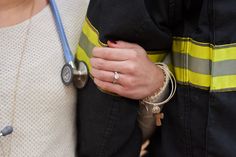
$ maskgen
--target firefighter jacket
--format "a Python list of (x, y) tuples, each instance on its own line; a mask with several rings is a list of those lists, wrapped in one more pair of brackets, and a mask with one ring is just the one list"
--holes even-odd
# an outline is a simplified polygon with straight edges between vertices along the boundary
[(164, 108), (165, 116), (162, 127), (158, 128), (156, 133), (151, 139), (149, 155), (153, 157), (201, 157), (205, 156), (214, 157), (236, 157), (236, 85), (236, 15), (236, 0), (144, 0), (121, 0), (117, 1), (113, 0), (91, 0), (84, 25), (78, 50), (77, 58), (85, 61), (89, 64), (89, 59), (93, 47), (98, 46), (106, 46), (107, 40), (122, 40), (137, 43), (145, 48), (151, 60), (155, 62), (162, 61), (168, 52), (171, 56), (170, 66), (173, 70), (178, 84), (177, 92), (175, 96)]

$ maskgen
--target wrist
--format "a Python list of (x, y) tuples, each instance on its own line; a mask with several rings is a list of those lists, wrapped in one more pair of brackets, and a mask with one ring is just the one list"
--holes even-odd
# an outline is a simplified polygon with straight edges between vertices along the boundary
[[(163, 85), (158, 88), (152, 95), (148, 96), (145, 98), (141, 100), (142, 104), (151, 108), (152, 109), (152, 113), (155, 114), (160, 113), (162, 106), (172, 98), (176, 90), (176, 82), (174, 77), (172, 73), (169, 71), (168, 66), (162, 63), (156, 63), (156, 66), (160, 68), (159, 69), (163, 70), (162, 71), (164, 76), (163, 81), (164, 82)], [(169, 90), (168, 85), (170, 81), (171, 85), (171, 91), (169, 92)], [(169, 97), (168, 94), (168, 92), (169, 93)]]
[(156, 66), (153, 62), (152, 65), (152, 69), (148, 72), (152, 73), (152, 74), (149, 81), (150, 82), (149, 86), (146, 91), (145, 93), (147, 93), (141, 98), (144, 99), (152, 95), (153, 95), (159, 91), (160, 91), (160, 89), (164, 86), (165, 78), (165, 74), (162, 69), (158, 66)]
[[(167, 76), (169, 76), (165, 70), (163, 69), (169, 68), (165, 65), (162, 65), (158, 64), (156, 65), (155, 65), (158, 72), (158, 77), (157, 77), (158, 82), (155, 84), (159, 84), (155, 87), (154, 93), (153, 91), (149, 96), (145, 97), (142, 101), (144, 102), (148, 102), (157, 103), (163, 100), (167, 97), (168, 91), (168, 86), (170, 78)], [(157, 110), (152, 112), (159, 113), (162, 106), (160, 106), (157, 108), (153, 108), (153, 105), (149, 105), (154, 109), (151, 110)]]
[(154, 79), (155, 79), (154, 82), (155, 80), (154, 87), (154, 91), (150, 94), (148, 95), (150, 96), (160, 91), (161, 91), (161, 90), (165, 84), (165, 83), (167, 80), (166, 75), (163, 69), (160, 68), (160, 66), (155, 65), (154, 64), (156, 73)]

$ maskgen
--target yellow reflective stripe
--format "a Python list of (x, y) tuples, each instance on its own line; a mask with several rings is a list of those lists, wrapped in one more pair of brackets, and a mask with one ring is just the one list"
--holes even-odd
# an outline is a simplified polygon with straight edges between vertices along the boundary
[(210, 59), (212, 55), (212, 48), (205, 46), (201, 46), (194, 43), (193, 43), (192, 39), (185, 39), (185, 37), (182, 41), (181, 39), (175, 40), (174, 38), (173, 42), (173, 46), (172, 48), (173, 52), (183, 53), (188, 54), (194, 57), (202, 59)]
[(177, 68), (179, 67), (174, 67), (175, 75), (177, 80), (184, 83), (189, 83), (197, 86), (204, 87), (210, 87), (211, 81), (211, 76), (209, 75), (202, 74), (193, 72), (187, 69)]
[(159, 62), (163, 61), (166, 55), (165, 53), (161, 54), (148, 54), (149, 59), (153, 62)]
[(209, 43), (204, 43), (196, 41), (190, 38), (185, 38), (175, 37), (173, 41), (173, 46), (172, 48), (173, 52), (183, 53), (188, 54), (191, 56), (202, 59), (207, 59), (212, 61), (215, 62), (227, 60), (232, 60), (236, 59), (236, 48), (235, 44), (221, 45), (213, 45)]
[(101, 46), (98, 40), (98, 36), (96, 32), (92, 29), (91, 28), (87, 21), (88, 20), (86, 20), (83, 25), (82, 32), (83, 30), (84, 35), (86, 35), (91, 43), (97, 46)]
[(230, 75), (226, 76), (223, 76), (213, 77), (212, 82), (213, 86), (210, 88), (213, 90), (231, 89), (236, 88), (236, 75)]
[(216, 52), (214, 52), (215, 54), (214, 59), (213, 61), (215, 62), (227, 60), (236, 60), (236, 47), (230, 47), (226, 48), (220, 48), (213, 50)]
[(90, 72), (91, 70), (91, 68), (90, 59), (87, 55), (85, 51), (79, 46), (78, 46), (76, 55), (76, 59), (82, 61), (84, 61), (86, 64), (87, 62), (87, 65)]
[(99, 33), (96, 29), (90, 22), (88, 18), (86, 18), (84, 23), (83, 26), (82, 30), (83, 32), (94, 45), (99, 46), (106, 46), (108, 45), (104, 43), (99, 40)]

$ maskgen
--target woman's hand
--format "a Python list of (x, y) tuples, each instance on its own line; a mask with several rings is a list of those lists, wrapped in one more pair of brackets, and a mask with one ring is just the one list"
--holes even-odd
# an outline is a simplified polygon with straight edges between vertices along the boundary
[[(164, 79), (164, 75), (162, 70), (149, 60), (147, 56), (146, 52), (143, 48), (136, 44), (120, 41), (114, 42), (108, 41), (108, 47), (97, 47), (93, 49), (91, 61), (92, 68), (91, 73), (94, 78), (95, 84), (104, 90), (118, 94), (118, 95), (133, 99), (142, 99), (146, 97), (151, 95), (161, 87), (163, 86)], [(115, 72), (118, 72), (119, 78), (114, 82), (114, 78)]]

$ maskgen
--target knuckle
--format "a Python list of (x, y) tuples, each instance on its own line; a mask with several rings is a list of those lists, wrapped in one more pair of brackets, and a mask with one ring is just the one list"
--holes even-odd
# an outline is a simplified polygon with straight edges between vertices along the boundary
[(90, 59), (90, 63), (93, 67), (94, 65), (95, 59), (93, 58)]
[(95, 76), (95, 72), (93, 71), (95, 71), (92, 67), (90, 73), (94, 78)]
[(136, 64), (132, 63), (131, 62), (127, 68), (129, 69), (127, 69), (129, 73), (132, 73), (130, 74), (134, 73), (136, 73), (134, 72), (138, 69), (137, 68)]
[(103, 48), (103, 51), (102, 52), (104, 56), (108, 56), (109, 54), (109, 50), (107, 48)]
[(132, 92), (129, 90), (127, 90), (121, 94), (123, 94), (123, 96), (131, 98), (130, 97), (132, 96)]
[(101, 76), (100, 72), (96, 71), (94, 71), (93, 75), (94, 73), (94, 77), (95, 77), (100, 80), (101, 80)]
[(130, 58), (132, 59), (136, 59), (138, 56), (138, 52), (136, 50), (132, 49), (130, 53)]
[(92, 55), (96, 55), (96, 54), (99, 49), (98, 47), (94, 47), (92, 50)]
[(101, 75), (99, 71), (94, 69), (91, 69), (91, 72), (92, 76), (100, 80), (101, 80)]
[(103, 84), (102, 87), (103, 90), (108, 91), (108, 89), (109, 89), (107, 84)]
[(114, 90), (114, 94), (115, 93), (122, 96), (122, 94), (125, 92), (123, 91), (119, 88), (114, 88), (113, 92)]
[[(129, 88), (133, 86), (133, 79), (131, 78), (127, 78), (125, 81), (127, 82), (125, 83), (127, 88)], [(126, 90), (129, 91), (129, 89)]]
[(103, 68), (104, 67), (104, 63), (101, 59), (97, 59), (96, 63), (96, 67), (99, 69)]

